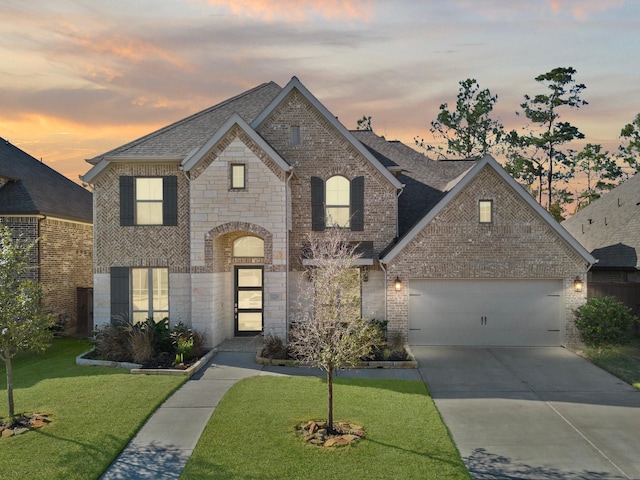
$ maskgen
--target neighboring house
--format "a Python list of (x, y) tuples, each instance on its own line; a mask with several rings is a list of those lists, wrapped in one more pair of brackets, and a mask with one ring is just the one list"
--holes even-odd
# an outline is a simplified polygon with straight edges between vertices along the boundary
[(305, 234), (335, 225), (347, 229), (350, 241), (359, 243), (363, 314), (387, 320), (390, 335), (400, 335), (411, 344), (510, 345), (564, 345), (578, 341), (571, 310), (585, 301), (584, 293), (574, 291), (575, 278), (583, 280), (594, 258), (534, 201), (489, 155), (479, 161), (432, 161), (400, 142), (389, 142), (370, 131), (349, 131), (295, 77), (283, 88), (269, 82), (93, 159), (84, 180), (94, 185), (96, 252), (94, 274), (96, 324), (109, 322), (117, 314), (136, 320), (169, 316), (171, 323), (182, 321), (205, 333), (212, 346), (230, 337), (268, 332), (286, 338), (290, 315), (314, 261), (304, 258)]
[[(93, 254), (92, 197), (91, 193), (5, 140), (0, 138), (0, 222), (12, 229), (16, 238), (20, 236), (31, 241), (41, 239), (31, 254), (32, 278), (40, 282), (43, 290), (45, 310), (58, 315), (65, 315), (69, 320), (67, 329), (75, 329), (78, 323), (77, 313), (79, 305), (85, 300), (82, 296), (91, 292), (82, 290), (78, 299), (78, 289), (90, 289), (93, 281), (92, 272)], [(91, 307), (85, 304), (80, 306), (87, 316), (80, 319), (83, 326), (90, 321)], [(86, 301), (92, 301), (89, 294)]]
[(597, 262), (589, 272), (589, 296), (614, 296), (631, 307), (636, 315), (640, 314), (640, 176), (636, 174), (562, 223), (564, 227), (596, 258)]

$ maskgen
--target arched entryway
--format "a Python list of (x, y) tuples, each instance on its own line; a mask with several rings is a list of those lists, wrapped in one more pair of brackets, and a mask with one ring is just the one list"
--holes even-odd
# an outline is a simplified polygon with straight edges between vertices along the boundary
[(256, 225), (244, 223), (229, 223), (218, 227), (209, 232), (206, 239), (206, 251), (214, 277), (214, 308), (220, 305), (217, 318), (224, 321), (225, 337), (255, 336), (264, 330), (265, 294), (265, 270), (268, 271), (271, 264), (272, 252), (272, 234), (263, 228)]
[(264, 239), (251, 235), (243, 235), (232, 241), (232, 258), (234, 274), (234, 336), (249, 336), (258, 334), (263, 331), (264, 301), (264, 266), (253, 263), (247, 264), (243, 260), (264, 259)]

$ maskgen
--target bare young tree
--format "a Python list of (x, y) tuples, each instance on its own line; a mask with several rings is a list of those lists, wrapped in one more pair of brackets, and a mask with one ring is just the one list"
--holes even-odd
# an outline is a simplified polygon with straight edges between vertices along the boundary
[(356, 251), (356, 246), (347, 241), (344, 231), (338, 228), (331, 228), (323, 232), (312, 232), (307, 237), (309, 244), (305, 256), (312, 260), (313, 268), (310, 272), (312, 281), (303, 286), (291, 327), (289, 347), (293, 355), (303, 363), (320, 368), (326, 372), (328, 403), (328, 413), (327, 428), (328, 433), (334, 433), (333, 420), (333, 374), (340, 369), (356, 366), (362, 357), (368, 355), (371, 351), (372, 347), (380, 343), (379, 330), (369, 321), (362, 318), (360, 304), (360, 277), (356, 262), (360, 255)]

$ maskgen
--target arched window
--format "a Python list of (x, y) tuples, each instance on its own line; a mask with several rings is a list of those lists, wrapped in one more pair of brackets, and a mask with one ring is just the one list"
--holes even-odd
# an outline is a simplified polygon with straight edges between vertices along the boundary
[(348, 228), (350, 225), (350, 182), (347, 178), (337, 175), (328, 179), (325, 184), (326, 192), (326, 225)]
[(233, 257), (264, 257), (264, 240), (254, 236), (243, 236), (233, 240)]

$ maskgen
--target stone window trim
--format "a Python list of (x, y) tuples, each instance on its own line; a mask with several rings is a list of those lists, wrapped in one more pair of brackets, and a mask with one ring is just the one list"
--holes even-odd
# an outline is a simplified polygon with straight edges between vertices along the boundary
[(478, 219), (480, 224), (492, 224), (494, 219), (494, 214), (493, 199), (480, 199), (478, 202)]
[(247, 169), (245, 163), (234, 163), (236, 162), (230, 164), (229, 175), (230, 173), (230, 191), (241, 191), (247, 189)]
[[(135, 226), (139, 227), (148, 226), (177, 226), (177, 206), (178, 202), (177, 181), (177, 176), (164, 176), (160, 177), (144, 176), (135, 177), (133, 176), (119, 176), (120, 187), (119, 191), (120, 207), (120, 226)], [(136, 218), (136, 207), (137, 203), (136, 194), (136, 178), (162, 178), (162, 223), (150, 225), (142, 225), (137, 223)]]

